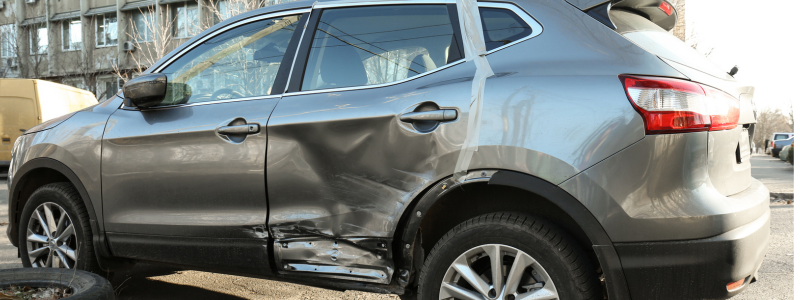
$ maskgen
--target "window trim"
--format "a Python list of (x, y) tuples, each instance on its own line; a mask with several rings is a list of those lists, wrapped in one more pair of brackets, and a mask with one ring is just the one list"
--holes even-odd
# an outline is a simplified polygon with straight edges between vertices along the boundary
[[(178, 59), (204, 42), (230, 30), (237, 27), (262, 20), (283, 16), (292, 15), (300, 15), (311, 12), (311, 8), (304, 8), (281, 11), (250, 17), (227, 25), (199, 38), (178, 52), (167, 60), (155, 67), (152, 72), (141, 74), (154, 74), (159, 73)], [(250, 97), (210, 101), (205, 102), (171, 105), (161, 106), (144, 109), (140, 109), (136, 107), (125, 106), (124, 102), (120, 105), (120, 109), (131, 110), (139, 110), (143, 111), (169, 109), (179, 107), (186, 107), (224, 103), (264, 99), (277, 98), (281, 97), (282, 93), (271, 95), (262, 95)]]
[[(297, 57), (300, 62), (296, 62), (292, 68), (293, 73), (298, 74), (290, 77), (289, 87), (283, 96), (293, 96), (356, 90), (379, 88), (400, 84), (420, 78), (463, 63), (466, 60), (463, 58), (444, 65), (433, 70), (397, 81), (380, 84), (302, 91), (301, 92), (300, 88), (305, 70), (305, 65), (308, 59), (311, 37), (303, 39), (300, 44), (297, 51), (299, 55)], [(454, 0), (417, 0), (413, 1), (393, 0), (386, 1), (350, 3), (346, 2), (339, 2), (319, 4), (313, 7), (312, 17), (306, 27), (306, 31), (315, 31), (321, 12), (324, 8), (336, 8), (385, 5), (407, 5), (430, 4), (439, 4), (452, 5), (457, 2)], [(491, 54), (535, 37), (541, 34), (544, 29), (542, 25), (525, 10), (513, 3), (497, 2), (478, 2), (479, 8), (485, 7), (490, 8), (508, 9), (516, 14), (533, 29), (536, 29), (532, 26), (538, 25), (540, 31), (532, 30), (532, 34), (487, 52), (487, 56)], [(463, 33), (460, 32), (460, 26), (453, 24), (461, 35), (459, 40), (463, 40)], [(296, 72), (295, 68), (303, 69)], [(317, 18), (313, 19), (316, 12)]]

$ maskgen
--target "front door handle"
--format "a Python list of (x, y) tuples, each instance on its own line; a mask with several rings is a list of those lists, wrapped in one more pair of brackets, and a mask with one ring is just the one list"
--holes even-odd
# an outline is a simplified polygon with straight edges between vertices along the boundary
[(249, 124), (237, 125), (225, 126), (217, 128), (218, 133), (224, 135), (233, 135), (254, 134), (260, 132), (260, 125), (257, 123), (251, 123)]
[(436, 121), (440, 122), (447, 121), (454, 121), (457, 117), (457, 111), (453, 109), (442, 109), (440, 110), (426, 111), (416, 112), (412, 112), (406, 113), (400, 116), (400, 120), (404, 122), (410, 123), (424, 121)]

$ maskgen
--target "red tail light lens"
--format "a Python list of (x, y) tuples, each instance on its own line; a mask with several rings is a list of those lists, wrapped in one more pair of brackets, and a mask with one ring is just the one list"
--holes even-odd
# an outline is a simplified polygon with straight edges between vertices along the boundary
[(660, 5), (659, 4), (659, 8), (669, 16), (671, 16), (673, 12), (673, 9), (671, 5), (665, 1), (662, 1)]
[(629, 100), (644, 119), (646, 134), (674, 133), (732, 129), (738, 126), (739, 112), (739, 100), (719, 90), (692, 82), (678, 79), (620, 75), (621, 80), (625, 88)]

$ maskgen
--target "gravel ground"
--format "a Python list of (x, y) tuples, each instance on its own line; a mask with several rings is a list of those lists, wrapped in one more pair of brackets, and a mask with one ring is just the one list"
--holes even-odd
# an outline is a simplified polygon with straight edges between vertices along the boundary
[[(400, 299), (395, 295), (384, 295), (352, 291), (343, 292), (294, 284), (254, 278), (190, 270), (183, 270), (170, 267), (148, 264), (137, 264), (133, 269), (117, 273), (112, 281), (120, 300), (131, 299), (284, 299), (288, 300), (325, 299)], [(753, 284), (741, 294), (731, 299), (738, 300), (785, 300), (793, 299), (793, 239), (794, 229), (793, 224), (794, 206), (781, 199), (774, 199), (772, 205), (771, 238), (767, 256), (762, 266), (759, 281)], [(782, 192), (793, 192), (793, 167), (770, 157), (756, 154), (753, 158), (753, 176), (765, 183), (770, 190), (776, 189)], [(21, 267), (17, 255), (17, 249), (10, 244), (5, 235), (7, 216), (7, 189), (5, 179), (0, 177), (0, 238), (0, 269)]]

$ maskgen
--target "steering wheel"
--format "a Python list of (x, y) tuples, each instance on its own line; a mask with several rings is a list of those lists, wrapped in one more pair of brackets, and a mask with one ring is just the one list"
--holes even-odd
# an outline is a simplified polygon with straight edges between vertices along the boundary
[[(242, 97), (246, 97), (244, 95), (230, 88), (226, 88), (215, 91), (211, 96), (210, 99), (213, 100), (220, 100), (236, 98), (234, 96)], [(222, 99), (219, 97), (224, 95), (228, 95), (228, 97), (226, 98), (222, 98)]]

